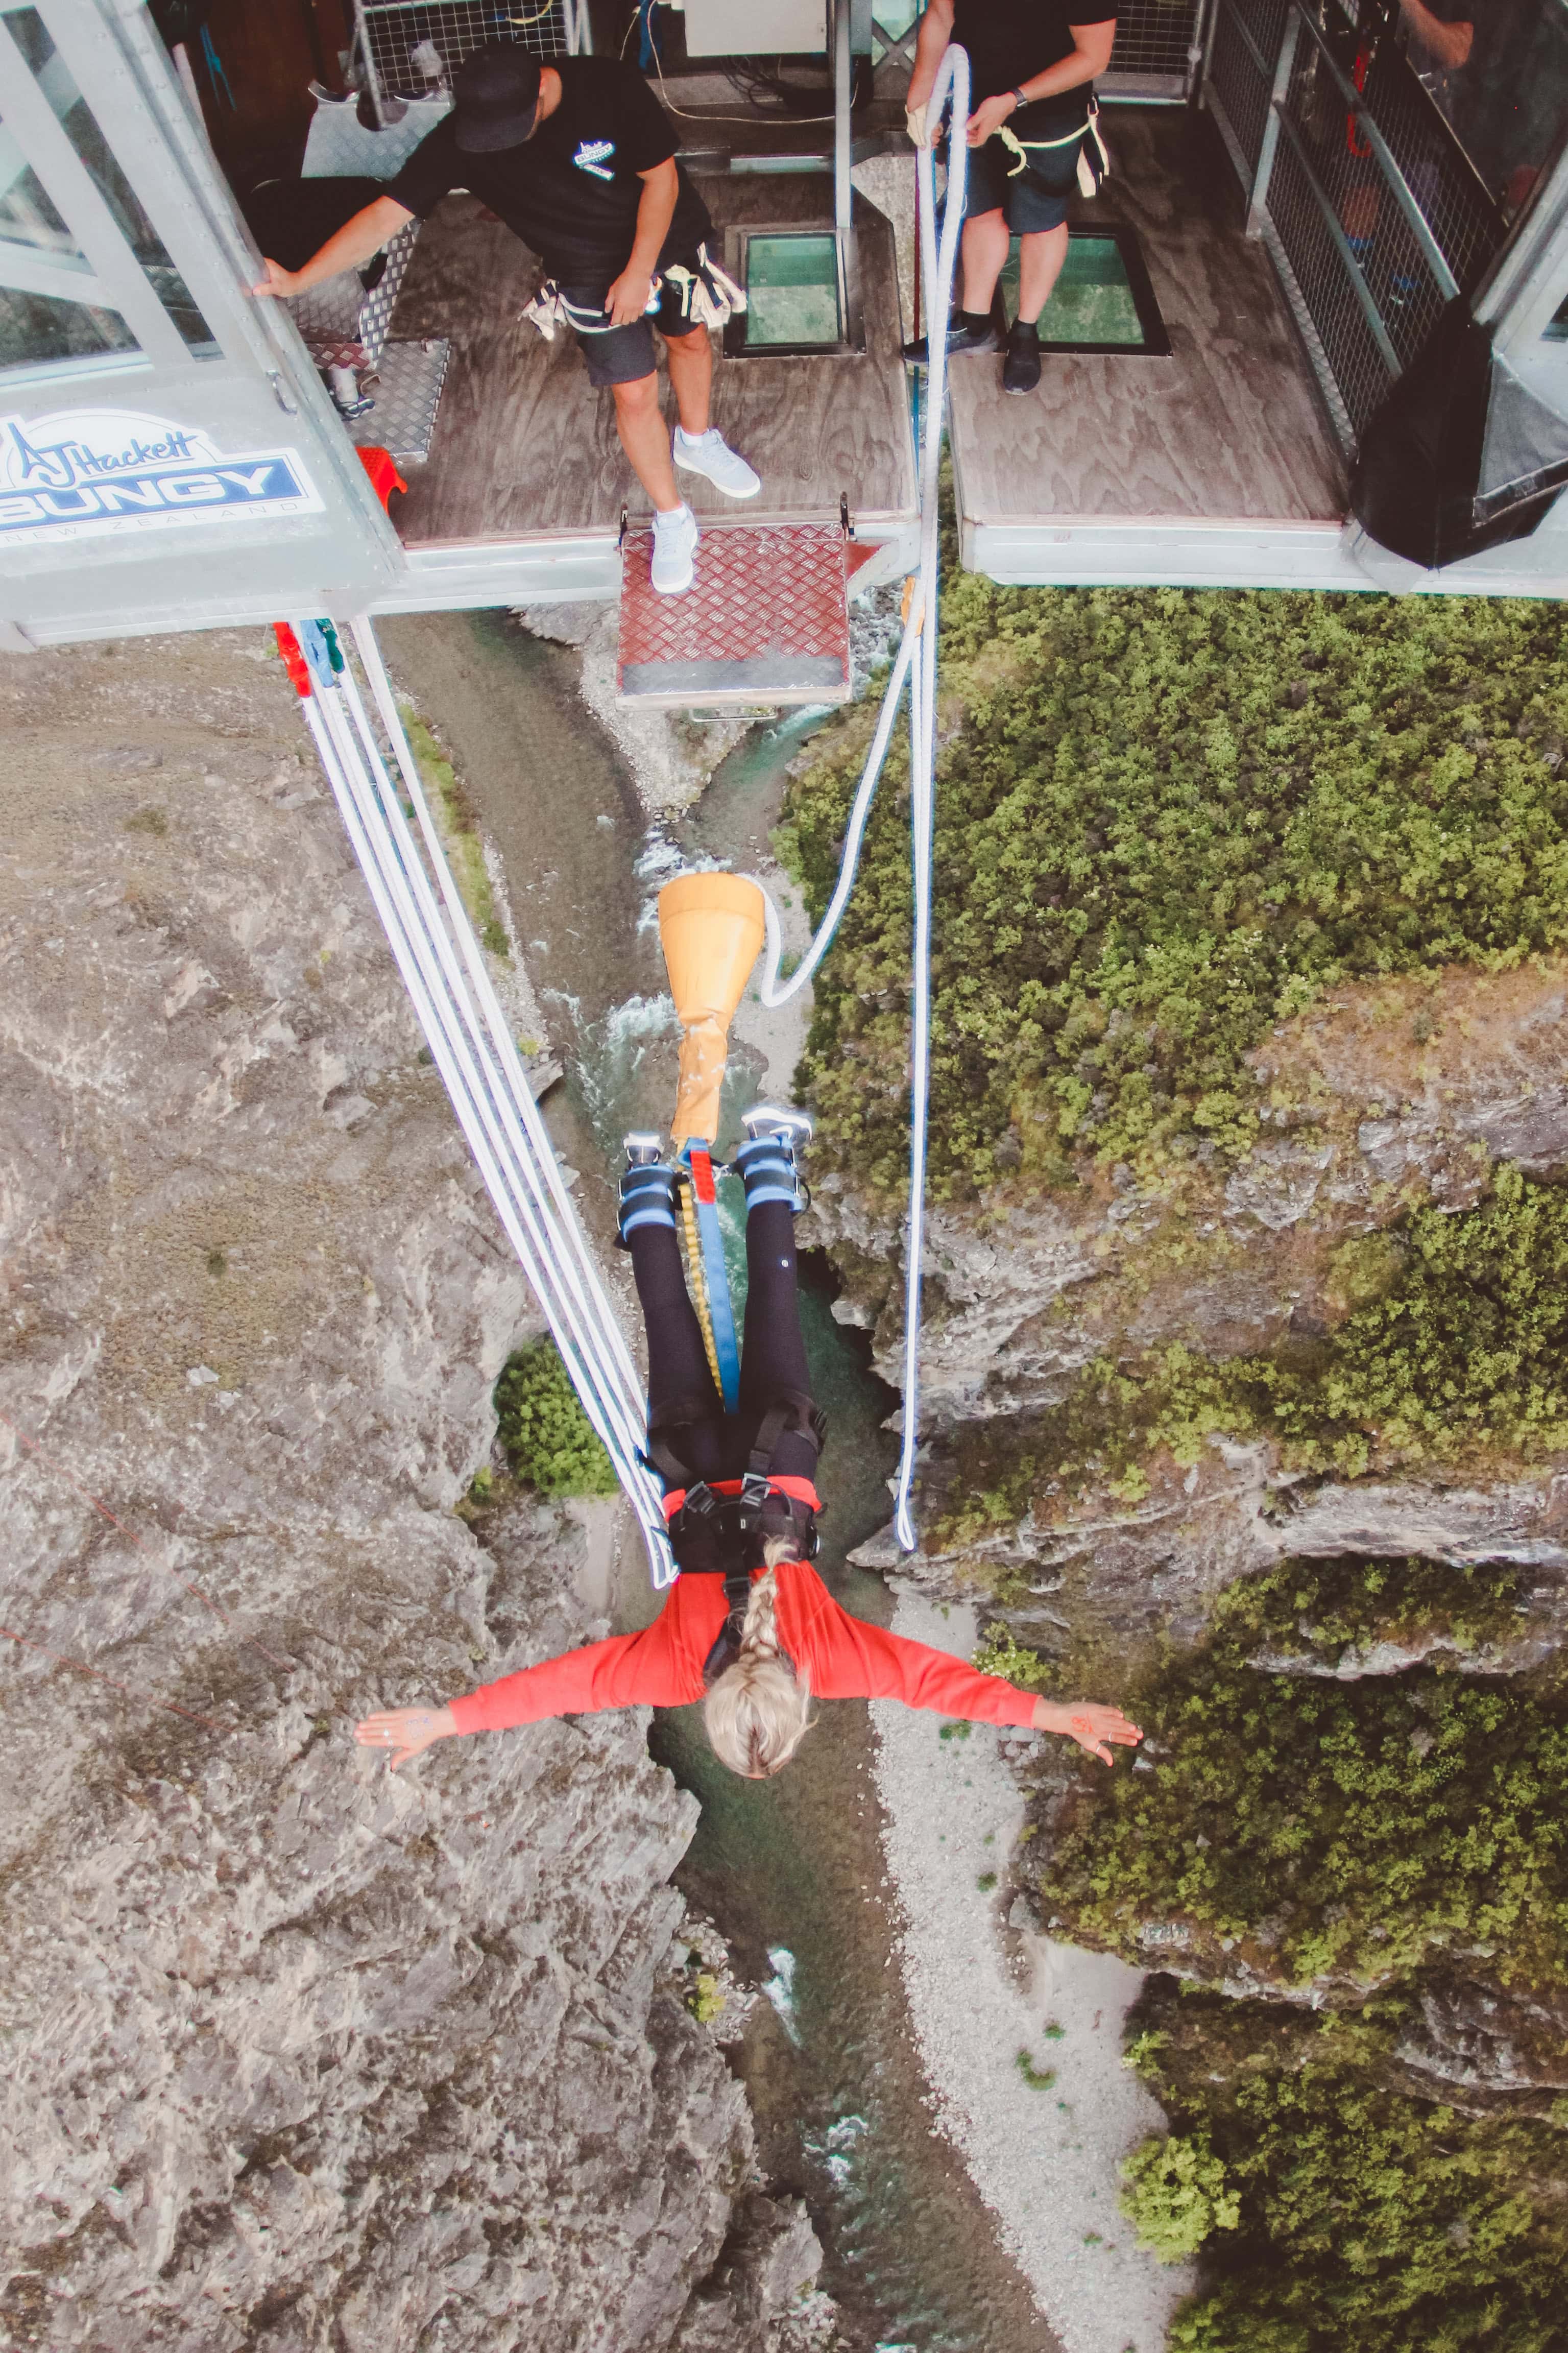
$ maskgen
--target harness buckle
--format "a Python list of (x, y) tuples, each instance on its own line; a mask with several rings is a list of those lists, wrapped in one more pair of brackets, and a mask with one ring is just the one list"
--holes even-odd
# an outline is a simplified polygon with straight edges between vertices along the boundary
[(740, 1495), (737, 1499), (741, 1525), (749, 1531), (759, 1525), (772, 1493), (769, 1477), (766, 1472), (749, 1471), (742, 1478)]

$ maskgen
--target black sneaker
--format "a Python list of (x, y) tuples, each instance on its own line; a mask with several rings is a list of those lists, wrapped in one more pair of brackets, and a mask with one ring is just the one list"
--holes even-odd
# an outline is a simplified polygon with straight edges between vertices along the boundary
[(1041, 361), (1037, 323), (1016, 321), (1009, 331), (1002, 379), (1004, 393), (1026, 394), (1037, 387), (1041, 374)]
[[(994, 353), (1001, 347), (994, 328), (989, 320), (982, 329), (971, 329), (956, 316), (949, 324), (946, 349), (949, 357), (961, 353)], [(902, 357), (907, 362), (918, 364), (929, 364), (929, 337), (923, 336), (902, 345)]]

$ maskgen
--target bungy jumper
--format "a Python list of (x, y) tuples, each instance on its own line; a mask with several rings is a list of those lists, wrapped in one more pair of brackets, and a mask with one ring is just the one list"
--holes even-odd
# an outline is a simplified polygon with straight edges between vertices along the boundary
[[(574, 1209), (449, 867), (368, 618), (350, 626), (359, 671), (331, 623), (300, 618), (279, 627), (279, 638), (326, 776), (426, 1037), (479, 1168), (585, 1409), (642, 1526), (653, 1587), (663, 1590), (679, 1574), (668, 1539), (660, 1484), (648, 1461), (646, 1403), (629, 1347)], [(907, 586), (903, 632), (849, 819), (837, 887), (811, 947), (786, 982), (780, 977), (782, 931), (771, 899), (752, 878), (711, 872), (679, 877), (660, 895), (661, 938), (683, 1030), (680, 1086), (672, 1134), (684, 1174), (689, 1250), (710, 1362), (728, 1409), (734, 1401), (738, 1354), (723, 1262), (711, 1154), (729, 1029), (760, 948), (765, 951), (761, 1001), (780, 1007), (809, 981), (826, 954), (852, 891), (864, 831), (906, 684), (910, 694), (911, 860), (914, 907), (910, 1066), (910, 1173), (906, 1231), (903, 1430), (894, 1522), (900, 1547), (916, 1548), (911, 1494), (919, 1428), (919, 1363), (928, 1104), (939, 490), (946, 364), (944, 340), (933, 336), (920, 448), (921, 566)], [(967, 149), (953, 139), (939, 237), (932, 149), (918, 152), (921, 282), (927, 318), (949, 313), (963, 211)], [(934, 124), (948, 106), (961, 126), (969, 113), (969, 59), (955, 45), (943, 57), (928, 111)]]

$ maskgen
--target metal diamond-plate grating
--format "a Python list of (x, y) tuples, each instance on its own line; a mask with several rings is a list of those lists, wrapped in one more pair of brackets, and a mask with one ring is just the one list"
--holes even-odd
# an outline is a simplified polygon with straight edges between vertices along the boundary
[(382, 350), (394, 308), (421, 224), (416, 218), (400, 227), (385, 247), (386, 266), (374, 287), (365, 292), (358, 270), (342, 271), (303, 294), (289, 298), (289, 306), (306, 344), (320, 365), (374, 366)]
[(651, 587), (652, 530), (628, 532), (624, 543), (617, 684), (621, 698), (676, 703), (719, 702), (841, 702), (848, 698), (850, 680), (844, 535), (837, 523), (706, 526), (697, 551), (693, 586), (679, 596), (660, 595)]
[(367, 413), (349, 425), (350, 438), (362, 447), (384, 447), (402, 468), (427, 462), (450, 353), (450, 343), (444, 338), (424, 343), (390, 342), (384, 346), (377, 370), (364, 384), (374, 404)]

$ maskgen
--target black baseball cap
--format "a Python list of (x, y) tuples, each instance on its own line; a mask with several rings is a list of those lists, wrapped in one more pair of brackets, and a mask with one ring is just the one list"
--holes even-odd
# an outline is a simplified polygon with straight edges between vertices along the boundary
[(453, 79), (456, 147), (462, 153), (481, 153), (504, 150), (524, 142), (534, 130), (541, 89), (541, 69), (538, 59), (513, 43), (491, 42), (471, 53), (460, 65)]

